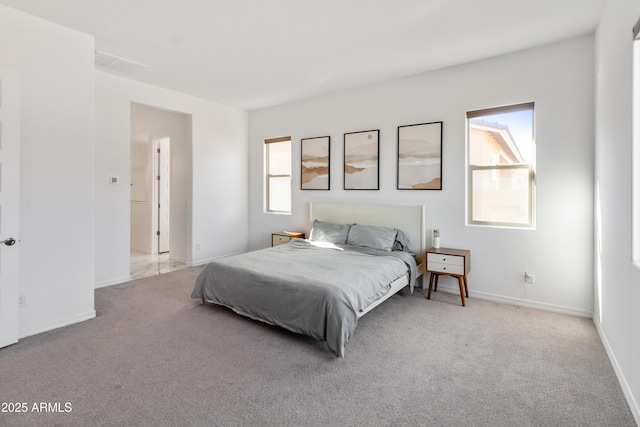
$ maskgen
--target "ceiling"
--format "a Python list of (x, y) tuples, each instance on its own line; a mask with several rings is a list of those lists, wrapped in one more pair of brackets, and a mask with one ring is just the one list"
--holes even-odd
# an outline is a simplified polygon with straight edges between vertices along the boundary
[(2, 4), (95, 36), (95, 48), (148, 66), (126, 77), (224, 104), (252, 110), (355, 87), (368, 85), (545, 44), (594, 32), (605, 0), (260, 0), (0, 0)]

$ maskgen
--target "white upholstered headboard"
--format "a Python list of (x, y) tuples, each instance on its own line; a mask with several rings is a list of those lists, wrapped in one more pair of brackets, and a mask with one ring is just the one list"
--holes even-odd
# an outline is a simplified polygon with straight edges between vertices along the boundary
[[(310, 202), (310, 211), (309, 232), (314, 219), (337, 224), (360, 224), (396, 228), (402, 230), (409, 239), (409, 247), (417, 256), (418, 264), (423, 264), (423, 259), (425, 255), (425, 220), (424, 205), (409, 206), (401, 205), (377, 205), (355, 204), (319, 203)], [(420, 268), (420, 274), (424, 270)]]

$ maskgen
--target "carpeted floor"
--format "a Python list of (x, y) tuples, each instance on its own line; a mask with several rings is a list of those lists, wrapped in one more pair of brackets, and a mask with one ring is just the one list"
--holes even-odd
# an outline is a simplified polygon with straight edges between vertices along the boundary
[(0, 400), (8, 410), (8, 403), (26, 403), (26, 413), (0, 412), (0, 426), (291, 426), (634, 426), (635, 422), (591, 320), (469, 298), (466, 309), (459, 306), (459, 296), (438, 291), (430, 301), (420, 292), (398, 294), (361, 319), (342, 359), (335, 358), (319, 341), (238, 316), (230, 310), (189, 299), (192, 285), (201, 268), (187, 269), (96, 290), (96, 319), (20, 340), (18, 344), (0, 350)]

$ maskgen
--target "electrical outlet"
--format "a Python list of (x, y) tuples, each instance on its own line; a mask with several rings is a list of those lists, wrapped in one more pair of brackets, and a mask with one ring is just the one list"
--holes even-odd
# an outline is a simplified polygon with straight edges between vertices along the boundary
[(27, 303), (26, 295), (22, 294), (21, 293), (18, 298), (19, 307), (24, 307), (28, 304)]
[(195, 246), (196, 251), (199, 251), (200, 249), (200, 243), (196, 243)]
[(535, 283), (535, 273), (531, 272), (525, 272), (524, 279), (526, 284), (527, 283), (531, 283), (531, 284)]

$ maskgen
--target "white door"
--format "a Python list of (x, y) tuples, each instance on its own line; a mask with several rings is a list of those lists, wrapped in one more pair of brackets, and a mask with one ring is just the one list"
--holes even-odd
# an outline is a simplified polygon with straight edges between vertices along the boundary
[(18, 339), (19, 249), (19, 180), (20, 126), (20, 81), (18, 71), (0, 67), (0, 243), (0, 348), (15, 343)]
[(170, 138), (164, 138), (156, 141), (158, 166), (158, 211), (157, 215), (158, 221), (158, 253), (162, 253), (169, 252), (170, 248)]

